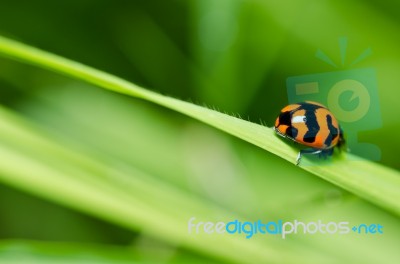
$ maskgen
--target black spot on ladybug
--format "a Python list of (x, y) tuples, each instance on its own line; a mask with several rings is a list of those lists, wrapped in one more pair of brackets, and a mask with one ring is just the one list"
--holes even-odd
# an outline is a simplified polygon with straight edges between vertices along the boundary
[(290, 126), (286, 129), (285, 133), (288, 137), (292, 138), (296, 138), (298, 133), (298, 130), (294, 127)]
[(306, 112), (305, 116), (307, 116), (307, 119), (305, 123), (308, 129), (308, 130), (305, 134), (303, 140), (304, 142), (311, 143), (315, 141), (315, 138), (317, 134), (320, 129), (320, 127), (318, 124), (315, 113), (315, 109), (311, 110), (306, 110)]
[(292, 138), (296, 138), (298, 134), (298, 129), (294, 127), (292, 127), (291, 130), (292, 134)]
[(321, 106), (313, 104), (307, 103), (303, 102), (305, 103), (300, 103), (301, 106), (300, 109), (303, 109), (307, 111), (313, 111), (315, 114), (315, 110), (323, 107), (321, 107)]
[(292, 132), (292, 128), (291, 127), (287, 127), (286, 132), (285, 130), (285, 135), (289, 137), (293, 138)]
[(327, 123), (328, 128), (330, 132), (330, 134), (327, 138), (324, 143), (328, 146), (329, 146), (334, 139), (338, 136), (338, 129), (332, 125), (332, 119), (331, 115), (328, 114), (326, 117)]
[(291, 115), (290, 111), (286, 111), (288, 112), (284, 112), (279, 115), (279, 124), (288, 125), (286, 126), (291, 126)]

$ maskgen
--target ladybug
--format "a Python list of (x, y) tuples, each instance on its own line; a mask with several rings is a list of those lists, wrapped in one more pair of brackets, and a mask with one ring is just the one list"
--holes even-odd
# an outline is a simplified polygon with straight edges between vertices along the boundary
[(334, 147), (341, 147), (345, 142), (343, 132), (337, 120), (331, 112), (324, 105), (310, 101), (300, 102), (302, 103), (291, 104), (283, 108), (276, 120), (274, 128), (275, 132), (282, 137), (287, 138), (302, 145), (310, 147), (311, 148), (300, 150), (296, 160), (296, 165), (299, 165), (301, 158), (303, 154), (317, 154), (324, 157), (332, 155)]

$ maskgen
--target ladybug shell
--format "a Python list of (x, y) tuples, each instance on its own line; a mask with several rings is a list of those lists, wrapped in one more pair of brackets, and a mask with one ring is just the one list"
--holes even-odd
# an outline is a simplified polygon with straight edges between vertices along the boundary
[(289, 138), (298, 143), (317, 149), (328, 149), (332, 148), (338, 144), (340, 136), (340, 128), (338, 122), (331, 112), (324, 106), (315, 102), (307, 101), (302, 103), (292, 104), (287, 106), (282, 109), (275, 123), (275, 131), (282, 136)]

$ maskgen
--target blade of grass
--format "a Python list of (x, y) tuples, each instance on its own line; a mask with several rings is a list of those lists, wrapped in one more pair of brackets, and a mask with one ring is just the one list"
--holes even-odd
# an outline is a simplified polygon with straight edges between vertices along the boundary
[(91, 263), (100, 264), (104, 263), (127, 264), (171, 263), (177, 264), (180, 263), (221, 263), (216, 261), (215, 262), (208, 259), (201, 258), (197, 255), (193, 255), (186, 251), (175, 252), (175, 249), (164, 245), (149, 246), (141, 245), (139, 250), (130, 246), (91, 245), (78, 243), (52, 242), (48, 242), (24, 240), (0, 240), (0, 264), (25, 263), (33, 264), (38, 263), (43, 264), (47, 263), (54, 264), (59, 264), (63, 263), (68, 264), (72, 263), (79, 264), (87, 264)]
[[(189, 234), (187, 230), (188, 214), (200, 219), (207, 219), (214, 215), (223, 215), (224, 219), (242, 219), (242, 218), (184, 192), (158, 181), (152, 180), (141, 171), (132, 171), (129, 175), (79, 152), (68, 149), (53, 142), (45, 132), (39, 132), (28, 123), (0, 107), (0, 179), (9, 184), (34, 194), (109, 221), (133, 230), (139, 230), (150, 236), (160, 238), (174, 245), (180, 245), (222, 259), (237, 263), (280, 262), (319, 263), (326, 258), (323, 254), (291, 244), (268, 241), (263, 238), (249, 240), (239, 236), (199, 234), (193, 235)], [(281, 252), (298, 252), (295, 253), (282, 256)]]
[(55, 264), (68, 263), (114, 263), (118, 264), (139, 263), (147, 263), (149, 262), (139, 261), (138, 257), (133, 254), (133, 250), (127, 248), (112, 246), (93, 246), (77, 244), (63, 243), (49, 243), (33, 241), (7, 240), (2, 240), (0, 243), (0, 263), (5, 263), (9, 264), (16, 263), (29, 263), (33, 264), (38, 263), (57, 263)]
[[(99, 86), (106, 89), (136, 97), (149, 101), (176, 111), (201, 121), (262, 148), (294, 164), (297, 153), (295, 149), (277, 138), (271, 129), (202, 107), (186, 102), (152, 92), (120, 78), (70, 60), (0, 36), (0, 54), (15, 59), (55, 71)], [(361, 197), (400, 216), (400, 190), (400, 173), (391, 169), (369, 161), (354, 161), (354, 157), (347, 159), (335, 159), (333, 166), (320, 166), (316, 164), (302, 168)]]
[[(342, 221), (337, 216), (344, 216), (353, 223), (361, 223), (367, 219), (372, 223), (382, 223), (388, 231), (378, 243), (375, 237), (356, 237), (338, 236), (333, 239), (324, 237), (308, 236), (291, 237), (300, 245), (306, 244), (315, 250), (337, 258), (341, 255), (347, 256), (346, 261), (350, 263), (360, 261), (360, 257), (351, 261), (351, 255), (358, 256), (368, 248), (375, 248), (369, 251), (368, 256), (362, 255), (368, 260), (378, 260), (383, 256), (400, 256), (385, 245), (395, 245), (400, 237), (400, 232), (395, 232), (399, 222), (396, 216), (388, 214), (372, 204), (343, 191), (305, 171), (300, 170), (281, 159), (238, 139), (234, 139), (212, 128), (192, 120), (183, 120), (165, 116), (165, 111), (148, 103), (111, 93), (80, 82), (74, 81), (65, 87), (55, 85), (39, 91), (43, 99), (36, 102), (31, 96), (28, 102), (23, 103), (23, 113), (42, 126), (78, 143), (79, 148), (89, 143), (85, 149), (95, 149), (97, 154), (104, 153), (108, 157), (116, 157), (119, 162), (136, 166), (158, 180), (171, 184), (191, 193), (195, 193), (220, 205), (224, 208), (243, 215), (248, 219), (265, 219), (267, 213), (269, 219), (293, 219), (331, 221)], [(148, 160), (149, 167), (137, 162), (138, 149), (143, 158)], [(187, 171), (180, 170), (192, 163), (196, 169)], [(227, 147), (233, 143), (236, 148), (223, 151), (221, 143)], [(220, 181), (230, 184), (223, 189), (216, 187)], [(91, 121), (94, 115), (102, 117), (101, 123)], [(218, 170), (207, 167), (209, 163), (218, 164)], [(174, 149), (173, 156), (178, 160), (170, 160), (171, 149)], [(153, 170), (155, 161), (162, 161), (157, 163), (158, 171)], [(165, 163), (177, 164), (172, 167), (164, 167)], [(352, 252), (344, 250), (352, 243)], [(238, 159), (232, 158), (235, 152), (240, 153)], [(40, 75), (50, 74), (45, 71), (39, 71)], [(356, 201), (358, 206), (348, 207)], [(104, 141), (112, 144), (103, 145)], [(255, 154), (259, 160), (255, 162)], [(110, 103), (115, 98), (115, 104)], [(138, 144), (134, 141), (143, 142)], [(93, 135), (97, 136), (92, 140)]]

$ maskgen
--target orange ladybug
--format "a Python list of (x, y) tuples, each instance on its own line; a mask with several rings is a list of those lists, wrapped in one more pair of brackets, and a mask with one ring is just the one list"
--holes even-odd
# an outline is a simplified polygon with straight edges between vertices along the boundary
[(342, 130), (337, 120), (334, 116), (324, 105), (310, 101), (303, 102), (289, 105), (283, 108), (276, 120), (274, 128), (275, 132), (279, 135), (311, 148), (300, 150), (296, 162), (297, 166), (300, 162), (303, 154), (317, 154), (324, 157), (332, 155), (334, 147), (340, 147), (345, 142)]

